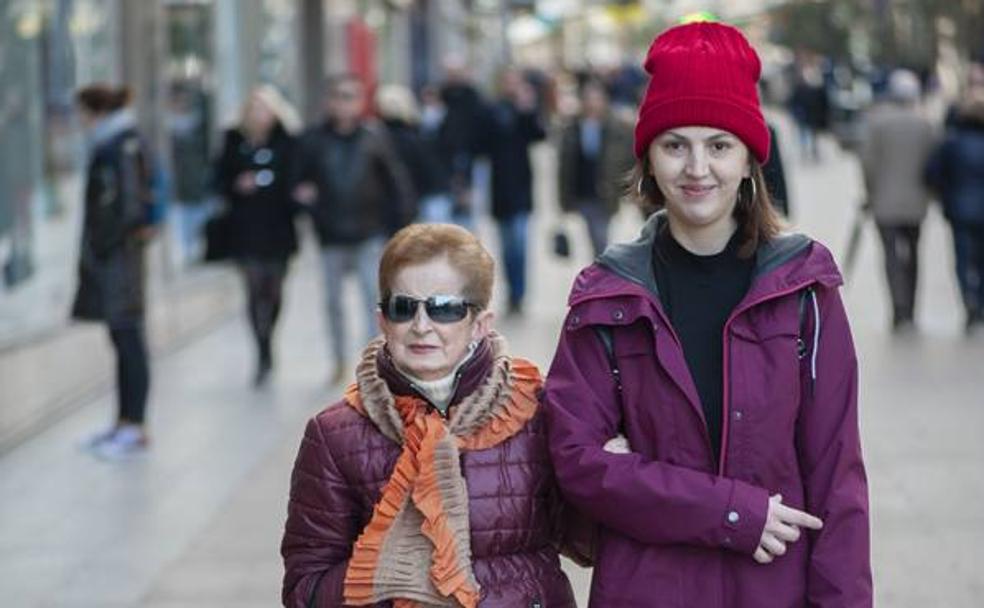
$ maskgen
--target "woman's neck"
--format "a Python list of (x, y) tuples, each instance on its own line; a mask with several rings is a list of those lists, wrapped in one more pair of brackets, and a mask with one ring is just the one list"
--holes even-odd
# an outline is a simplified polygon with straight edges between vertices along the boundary
[(734, 217), (729, 216), (726, 221), (718, 222), (704, 226), (695, 226), (687, 225), (675, 219), (672, 214), (668, 214), (669, 229), (674, 239), (685, 249), (693, 254), (705, 256), (717, 254), (724, 250), (738, 226)]
[(268, 140), (273, 128), (271, 127), (263, 127), (244, 125), (243, 134), (249, 143), (255, 147), (265, 144)]

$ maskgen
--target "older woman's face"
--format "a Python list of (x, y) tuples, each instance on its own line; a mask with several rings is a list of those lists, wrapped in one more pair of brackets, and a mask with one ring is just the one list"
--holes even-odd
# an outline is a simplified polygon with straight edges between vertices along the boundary
[[(399, 368), (419, 379), (427, 381), (439, 379), (448, 375), (467, 356), (469, 343), (483, 338), (490, 332), (493, 314), (490, 310), (480, 311), (470, 307), (466, 316), (461, 320), (443, 323), (434, 320), (427, 314), (425, 305), (419, 303), (412, 319), (402, 322), (391, 321), (381, 312), (378, 318), (391, 356)], [(407, 266), (398, 271), (389, 290), (392, 296), (407, 296), (422, 301), (435, 296), (464, 297), (465, 278), (444, 256), (423, 263)]]

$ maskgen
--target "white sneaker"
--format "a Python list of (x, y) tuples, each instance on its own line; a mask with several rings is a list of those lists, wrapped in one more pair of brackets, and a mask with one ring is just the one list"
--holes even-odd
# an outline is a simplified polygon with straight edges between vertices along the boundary
[(79, 449), (87, 451), (91, 451), (98, 447), (101, 444), (109, 440), (114, 436), (118, 429), (118, 427), (114, 426), (109, 428), (92, 434), (82, 439), (78, 444)]
[(145, 454), (149, 441), (143, 431), (137, 427), (126, 426), (120, 428), (108, 439), (96, 445), (93, 449), (96, 456), (106, 460), (116, 461), (127, 460)]

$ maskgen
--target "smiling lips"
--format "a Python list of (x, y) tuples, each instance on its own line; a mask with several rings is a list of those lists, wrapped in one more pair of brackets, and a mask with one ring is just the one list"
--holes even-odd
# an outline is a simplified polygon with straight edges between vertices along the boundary
[(437, 350), (437, 346), (421, 344), (411, 344), (406, 348), (415, 354), (426, 354)]
[(706, 185), (687, 184), (679, 186), (683, 193), (689, 197), (697, 198), (705, 195), (715, 188), (713, 185)]

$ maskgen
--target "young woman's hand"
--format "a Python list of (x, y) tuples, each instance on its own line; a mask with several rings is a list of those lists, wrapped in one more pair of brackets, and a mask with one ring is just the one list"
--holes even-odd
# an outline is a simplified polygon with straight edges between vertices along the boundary
[(605, 443), (603, 447), (604, 450), (610, 453), (621, 454), (627, 454), (631, 453), (631, 448), (626, 437), (620, 434), (619, 434)]
[(782, 497), (779, 493), (770, 497), (769, 507), (765, 527), (758, 547), (753, 556), (756, 561), (763, 564), (771, 563), (775, 558), (785, 554), (787, 545), (799, 540), (801, 534), (800, 529), (805, 528), (816, 530), (822, 529), (823, 522), (818, 518), (805, 512), (782, 504)]

